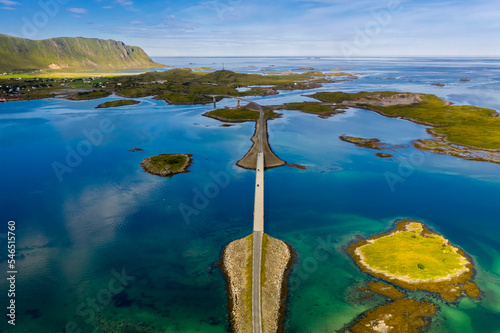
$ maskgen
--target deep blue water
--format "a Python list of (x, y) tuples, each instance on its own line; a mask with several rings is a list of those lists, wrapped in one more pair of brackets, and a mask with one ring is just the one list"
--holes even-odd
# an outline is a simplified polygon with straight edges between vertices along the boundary
[[(120, 332), (123, 325), (145, 325), (153, 332), (227, 332), (225, 281), (216, 264), (226, 243), (250, 234), (252, 227), (254, 173), (234, 166), (250, 147), (253, 124), (247, 123), (225, 128), (218, 122), (200, 115), (212, 106), (173, 106), (144, 97), (139, 105), (110, 109), (93, 109), (97, 104), (117, 98), (113, 96), (99, 100), (78, 102), (55, 99), (0, 104), (0, 154), (2, 162), (0, 201), (2, 244), (9, 219), (17, 222), (17, 323), (15, 331), (3, 320), (0, 324), (1, 332), (62, 332), (65, 325), (76, 326), (84, 332)], [(364, 305), (352, 300), (355, 288), (368, 279), (341, 250), (356, 235), (370, 235), (390, 228), (396, 218), (407, 217), (422, 220), (470, 254), (478, 265), (477, 283), (486, 295), (481, 302), (463, 301), (457, 306), (442, 304), (430, 332), (500, 332), (500, 232), (498, 196), (500, 192), (500, 165), (469, 161), (416, 151), (410, 146), (411, 140), (428, 137), (425, 126), (352, 108), (345, 113), (326, 119), (293, 111), (283, 111), (284, 116), (269, 123), (270, 144), (278, 156), (288, 162), (305, 165), (307, 170), (283, 167), (266, 171), (265, 204), (266, 233), (290, 243), (297, 253), (297, 260), (290, 276), (290, 294), (285, 328), (287, 332), (330, 332), (340, 328), (362, 312), (382, 302), (378, 299)], [(160, 58), (154, 60), (179, 67), (208, 66), (255, 73), (266, 66), (275, 65), (268, 70), (282, 71), (309, 66), (322, 71), (337, 68), (362, 74), (357, 80), (329, 84), (316, 90), (368, 91), (390, 90), (432, 93), (457, 104), (471, 104), (500, 110), (500, 97), (494, 93), (500, 86), (500, 60), (492, 59), (371, 58), (347, 60), (339, 58)], [(165, 179), (142, 172), (140, 162), (146, 157), (164, 153), (194, 153), (192, 172)], [(378, 138), (388, 143), (406, 146), (393, 152), (394, 159), (380, 159), (371, 151), (338, 140), (342, 134)], [(329, 259), (312, 268), (303, 266), (318, 245), (318, 238), (332, 240), (336, 249)], [(303, 96), (314, 91), (285, 91), (276, 96), (251, 98), (264, 105), (311, 99)], [(108, 303), (107, 294), (117, 286), (117, 273), (133, 276)], [(90, 305), (93, 298), (104, 300), (97, 310)], [(94, 144), (88, 145), (85, 133), (93, 133)], [(0, 252), (2, 267), (6, 267), (6, 250)], [(8, 289), (4, 277), (0, 281), (1, 291)], [(234, 105), (232, 100), (223, 100), (220, 105)], [(144, 152), (129, 152), (134, 147), (144, 148)], [(446, 83), (445, 88), (430, 85), (437, 82)], [(80, 158), (67, 155), (80, 150)], [(2, 291), (1, 302), (7, 304), (7, 297)], [(396, 175), (401, 182), (389, 182)], [(471, 82), (457, 81), (466, 76)]]

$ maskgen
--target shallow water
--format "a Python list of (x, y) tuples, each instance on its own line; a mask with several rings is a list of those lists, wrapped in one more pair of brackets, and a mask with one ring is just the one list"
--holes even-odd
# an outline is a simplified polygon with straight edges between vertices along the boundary
[[(79, 102), (52, 99), (0, 104), (0, 154), (2, 162), (0, 201), (3, 226), (0, 233), (5, 233), (8, 219), (17, 221), (18, 279), (16, 331), (1, 321), (0, 332), (60, 332), (72, 320), (83, 332), (118, 331), (118, 325), (146, 323), (155, 332), (228, 332), (225, 281), (216, 264), (226, 243), (251, 233), (252, 225), (254, 173), (234, 166), (250, 147), (254, 124), (246, 123), (223, 129), (217, 121), (200, 115), (212, 106), (169, 106), (163, 102), (142, 97), (140, 105), (109, 109), (93, 109), (96, 105), (115, 97)], [(307, 166), (307, 171), (283, 166), (266, 172), (266, 232), (291, 244), (298, 256), (290, 275), (290, 294), (285, 325), (286, 332), (329, 332), (338, 329), (362, 312), (383, 302), (383, 298), (359, 302), (354, 288), (369, 280), (342, 251), (355, 235), (366, 236), (388, 230), (397, 218), (408, 217), (423, 221), (469, 253), (478, 265), (477, 283), (486, 295), (480, 302), (464, 300), (457, 306), (442, 304), (430, 332), (492, 332), (499, 329), (500, 315), (500, 232), (498, 198), (500, 191), (500, 165), (470, 161), (415, 151), (409, 144), (414, 139), (428, 137), (424, 126), (354, 108), (328, 119), (286, 110), (282, 118), (268, 122), (271, 147), (282, 160)], [(390, 90), (433, 93), (453, 102), (500, 109), (500, 97), (489, 92), (500, 85), (500, 62), (492, 59), (361, 59), (251, 58), (162, 58), (155, 60), (185, 68), (192, 61), (195, 67), (224, 62), (226, 68), (252, 72), (272, 63), (277, 71), (310, 66), (323, 71), (335, 68), (367, 74), (356, 80), (325, 85), (321, 90), (367, 91)], [(195, 157), (191, 172), (164, 179), (143, 172), (139, 164), (144, 158), (162, 153), (192, 153)], [(372, 151), (338, 140), (342, 134), (378, 138), (391, 144), (406, 146), (391, 153), (395, 158), (379, 159)], [(94, 311), (87, 303), (93, 298), (105, 299), (109, 284), (122, 269), (135, 279), (128, 280), (123, 291)], [(287, 91), (275, 96), (251, 99), (265, 105), (307, 100), (303, 95), (314, 91)], [(53, 162), (67, 164), (68, 151), (88, 148), (59, 179), (54, 171)], [(331, 242), (334, 249), (321, 261), (314, 256), (320, 240)], [(99, 134), (90, 148), (84, 144), (84, 130)], [(194, 208), (189, 216), (180, 212), (184, 205)], [(402, 182), (391, 183), (392, 176), (401, 176)], [(460, 77), (471, 77), (471, 82), (457, 82)], [(446, 83), (444, 88), (429, 85), (436, 82)], [(5, 290), (7, 281), (0, 279), (0, 289)], [(234, 105), (234, 101), (224, 100), (219, 105)], [(0, 251), (3, 268), (7, 253)], [(143, 148), (144, 152), (128, 152), (135, 147)], [(209, 193), (203, 200), (198, 193)], [(422, 297), (426, 295), (415, 293), (411, 297)]]

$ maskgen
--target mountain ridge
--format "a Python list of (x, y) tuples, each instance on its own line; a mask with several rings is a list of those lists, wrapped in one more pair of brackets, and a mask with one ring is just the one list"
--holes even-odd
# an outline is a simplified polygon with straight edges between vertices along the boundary
[(141, 47), (127, 45), (120, 41), (108, 39), (77, 37), (61, 37), (39, 40), (34, 40), (0, 34), (0, 71), (26, 70), (31, 69), (47, 70), (51, 69), (56, 70), (64, 69), (69, 70), (116, 69), (164, 67), (164, 65), (155, 63)]

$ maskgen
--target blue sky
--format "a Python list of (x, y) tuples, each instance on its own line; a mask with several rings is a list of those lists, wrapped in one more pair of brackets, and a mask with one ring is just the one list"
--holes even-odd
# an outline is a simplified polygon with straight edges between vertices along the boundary
[(93, 37), (120, 40), (127, 44), (141, 46), (150, 56), (395, 56), (404, 55), (467, 56), (500, 56), (500, 2), (496, 0), (443, 1), (437, 0), (353, 0), (349, 1), (333, 0), (196, 0), (173, 1), (104, 0), (46, 0), (34, 1), (0, 0), (0, 33), (34, 39), (68, 36)]

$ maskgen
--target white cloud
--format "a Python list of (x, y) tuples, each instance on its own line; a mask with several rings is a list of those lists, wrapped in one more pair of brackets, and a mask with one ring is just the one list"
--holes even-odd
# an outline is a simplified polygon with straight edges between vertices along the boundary
[(132, 6), (134, 4), (133, 1), (129, 0), (116, 0), (117, 3), (123, 6)]
[[(0, 0), (0, 4), (2, 4), (6, 6), (8, 6), (19, 5), (20, 3), (14, 1), (8, 0)], [(3, 7), (4, 10), (7, 7)]]
[(0, 7), (0, 9), (7, 10), (17, 10), (15, 8), (11, 7)]
[(101, 8), (106, 9), (110, 9), (114, 7), (109, 5), (108, 6), (104, 6)]
[(146, 24), (142, 21), (138, 20), (132, 20), (134, 21), (129, 21), (130, 24), (135, 25), (141, 25)]
[(67, 11), (78, 14), (87, 14), (87, 10), (83, 8), (68, 8)]

